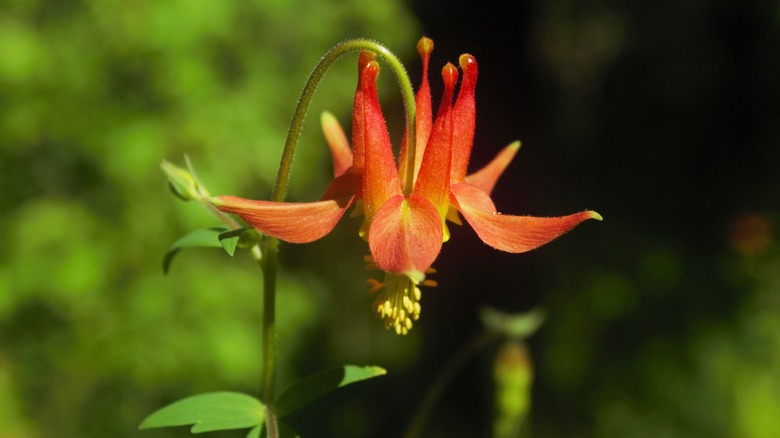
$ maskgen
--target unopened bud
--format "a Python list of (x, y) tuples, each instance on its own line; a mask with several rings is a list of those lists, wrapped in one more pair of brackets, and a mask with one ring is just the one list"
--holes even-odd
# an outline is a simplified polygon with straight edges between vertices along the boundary
[(500, 348), (494, 365), (495, 397), (495, 408), (496, 416), (494, 420), (494, 436), (502, 437), (517, 436), (523, 421), (527, 415), (531, 404), (531, 387), (533, 379), (533, 371), (528, 351), (523, 343), (515, 341), (508, 341)]
[(203, 199), (203, 195), (199, 190), (197, 181), (191, 173), (187, 170), (179, 167), (163, 159), (161, 167), (169, 182), (169, 186), (174, 194), (181, 199), (186, 201), (194, 199), (199, 201)]

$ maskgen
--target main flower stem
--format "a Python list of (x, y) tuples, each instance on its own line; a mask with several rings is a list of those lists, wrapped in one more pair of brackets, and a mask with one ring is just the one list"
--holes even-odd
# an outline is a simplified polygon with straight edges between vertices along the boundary
[[(371, 50), (388, 63), (395, 76), (400, 87), (406, 114), (407, 137), (410, 157), (415, 157), (415, 106), (413, 89), (407, 73), (399, 59), (385, 47), (378, 43), (367, 39), (357, 39), (340, 43), (327, 52), (312, 71), (302, 92), (291, 121), (271, 199), (276, 202), (283, 202), (286, 196), (294, 153), (308, 108), (317, 86), (327, 70), (334, 62), (346, 54), (354, 51)], [(275, 376), (276, 334), (275, 312), (276, 300), (276, 281), (278, 258), (278, 240), (266, 235), (262, 260), (259, 260), (264, 276), (264, 285), (262, 337), (263, 367), (261, 373), (261, 399), (267, 407), (267, 429), (269, 438), (277, 438), (277, 426), (273, 406)], [(414, 171), (414, 160), (410, 160), (410, 165), (407, 174), (413, 176), (405, 182), (404, 189), (406, 193), (411, 193)]]
[(278, 239), (268, 238), (265, 243), (264, 256), (259, 262), (263, 273), (263, 284), (264, 288), (263, 303), (262, 343), (263, 356), (261, 376), (261, 399), (266, 406), (266, 419), (268, 438), (277, 438), (277, 426), (273, 408), (275, 369), (276, 324), (275, 320), (276, 298), (276, 278), (278, 258)]
[[(310, 75), (302, 92), (291, 122), (272, 197), (273, 201), (282, 202), (285, 197), (294, 153), (309, 104), (320, 81), (329, 67), (337, 60), (347, 53), (364, 50), (375, 52), (379, 57), (386, 61), (392, 70), (400, 87), (406, 115), (406, 131), (410, 157), (415, 157), (416, 141), (414, 92), (408, 75), (403, 65), (397, 57), (384, 46), (374, 41), (366, 39), (356, 39), (343, 42), (335, 46), (323, 56)], [(405, 193), (411, 193), (412, 178), (407, 178), (404, 188)], [(408, 176), (414, 174), (414, 160), (410, 160)]]

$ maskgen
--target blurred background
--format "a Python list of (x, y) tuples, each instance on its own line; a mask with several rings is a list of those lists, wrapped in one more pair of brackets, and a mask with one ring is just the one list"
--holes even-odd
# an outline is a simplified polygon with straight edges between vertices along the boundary
[[(482, 244), (468, 227), (455, 227), (436, 264), (438, 287), (423, 289), (422, 317), (408, 337), (398, 337), (372, 316), (362, 257), (368, 249), (356, 235), (359, 219), (344, 220), (331, 235), (311, 245), (283, 247), (279, 310), (279, 387), (322, 368), (349, 363), (383, 365), (389, 376), (350, 387), (291, 416), (289, 422), (302, 436), (397, 437), (406, 429), (426, 390), (456, 352), (482, 329), (477, 313), (487, 305), (509, 313), (544, 308), (548, 319), (527, 344), (533, 370), (532, 405), (521, 429), (527, 437), (774, 437), (780, 428), (780, 262), (775, 229), (780, 215), (780, 4), (775, 1), (520, 1), (507, 5), (461, 1), (222, 1), (6, 0), (0, 8), (0, 437), (189, 437), (188, 427), (139, 432), (136, 427), (147, 414), (181, 397), (218, 389), (256, 393), (259, 389), (261, 278), (251, 259), (206, 249), (181, 252), (165, 277), (159, 265), (170, 243), (190, 230), (217, 224), (201, 207), (172, 198), (158, 164), (165, 158), (181, 165), (186, 152), (211, 193), (268, 198), (289, 120), (308, 73), (331, 45), (358, 35), (379, 40), (405, 60), (416, 85), (420, 75), (415, 43), (423, 33), (436, 41), (431, 66), (435, 102), (440, 94), (439, 68), (467, 51), (480, 61), (473, 170), (484, 164), (503, 146), (519, 138), (524, 146), (494, 191), (496, 206), (507, 214), (560, 215), (593, 208), (605, 217), (603, 224), (591, 221), (549, 245), (523, 255), (502, 254)], [(467, 360), (435, 408), (422, 436), (490, 437), (496, 410), (496, 344)], [(316, 94), (297, 155), (288, 200), (316, 200), (329, 181), (330, 161), (318, 124), (320, 111), (330, 109), (348, 128), (356, 71), (354, 57), (336, 63)], [(396, 140), (402, 131), (401, 104), (389, 70), (379, 77), (383, 104)], [(209, 436), (240, 437), (246, 432), (224, 432)]]

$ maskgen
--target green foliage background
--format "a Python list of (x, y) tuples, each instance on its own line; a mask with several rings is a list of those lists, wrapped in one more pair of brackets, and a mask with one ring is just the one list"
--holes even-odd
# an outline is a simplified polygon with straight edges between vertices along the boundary
[[(275, 175), (289, 119), (307, 75), (328, 47), (350, 37), (367, 36), (411, 53), (419, 34), (414, 17), (399, 2), (375, 1), (97, 1), (10, 1), (0, 9), (0, 287), (0, 437), (67, 436), (184, 436), (187, 430), (135, 432), (141, 419), (168, 401), (199, 392), (224, 389), (256, 392), (259, 382), (260, 274), (248, 260), (233, 261), (215, 250), (180, 254), (166, 278), (159, 269), (164, 251), (175, 239), (194, 228), (215, 224), (197, 205), (180, 203), (171, 196), (159, 167), (162, 158), (183, 164), (183, 153), (190, 154), (202, 179), (213, 192), (266, 198)], [(291, 198), (315, 199), (326, 184), (329, 166), (316, 114), (327, 108), (348, 122), (355, 81), (354, 60), (339, 62), (318, 91), (295, 166)], [(282, 277), (279, 315), (282, 362), (301, 351), (303, 336), (320, 325), (332, 289), (307, 270)], [(350, 282), (350, 292), (362, 291), (361, 278)]]
[[(500, 147), (518, 138), (524, 146), (494, 193), (497, 206), (509, 214), (559, 215), (590, 207), (605, 215), (603, 224), (587, 223), (555, 243), (526, 255), (512, 256), (487, 249), (467, 228), (452, 227), (453, 236), (437, 262), (439, 287), (424, 290), (422, 320), (405, 339), (384, 330), (370, 312), (356, 219), (343, 221), (332, 235), (308, 246), (284, 245), (279, 302), (280, 388), (316, 370), (345, 363), (374, 364), (388, 368), (388, 376), (357, 385), (291, 416), (290, 423), (305, 436), (400, 436), (424, 392), (453, 353), (480, 329), (477, 310), (487, 304), (509, 312), (544, 306), (549, 318), (527, 347), (534, 367), (532, 410), (524, 431), (532, 436), (644, 436), (773, 437), (780, 426), (780, 260), (777, 243), (780, 149), (780, 5), (772, 0), (624, 2), (527, 1), (492, 5), (465, 1), (192, 1), (6, 0), (0, 8), (0, 437), (189, 437), (186, 428), (137, 432), (141, 418), (175, 399), (215, 389), (256, 393), (259, 386), (260, 273), (246, 257), (231, 259), (220, 250), (192, 250), (179, 253), (166, 278), (159, 267), (166, 247), (186, 232), (215, 223), (199, 206), (172, 198), (158, 165), (163, 158), (182, 164), (185, 152), (212, 193), (268, 198), (288, 123), (308, 72), (327, 49), (341, 40), (359, 36), (377, 39), (407, 60), (413, 81), (419, 77), (414, 44), (423, 32), (436, 40), (431, 73), (467, 50), (481, 62), (474, 167), (484, 164)], [(316, 116), (328, 108), (347, 126), (355, 80), (354, 58), (337, 63), (317, 92), (295, 163), (289, 200), (315, 200), (326, 185), (331, 168)], [(433, 413), (426, 436), (489, 436), (494, 349), (469, 362)], [(402, 125), (396, 89), (388, 71), (380, 76), (383, 104), (396, 139)]]

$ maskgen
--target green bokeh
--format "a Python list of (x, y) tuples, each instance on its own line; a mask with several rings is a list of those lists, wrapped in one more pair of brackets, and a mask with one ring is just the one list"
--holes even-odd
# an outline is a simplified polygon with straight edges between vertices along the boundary
[[(234, 390), (256, 393), (259, 386), (261, 295), (261, 275), (246, 256), (232, 260), (220, 250), (193, 250), (179, 254), (167, 278), (159, 269), (164, 252), (175, 239), (195, 228), (217, 225), (197, 204), (178, 202), (169, 192), (159, 164), (164, 158), (183, 165), (183, 154), (188, 153), (211, 192), (261, 197), (269, 194), (289, 121), (307, 75), (328, 47), (351, 37), (370, 37), (381, 41), (408, 59), (419, 35), (415, 18), (397, 1), (99, 1), (10, 1), (0, 11), (0, 307), (0, 437), (65, 436), (69, 437), (184, 436), (187, 430), (137, 432), (140, 420), (169, 401), (203, 391)], [(355, 57), (337, 63), (316, 94), (294, 168), (290, 199), (316, 199), (328, 180), (329, 160), (316, 115), (326, 108), (348, 123), (355, 80)], [(283, 270), (279, 295), (280, 381), (288, 382), (301, 371), (293, 361), (323, 319), (337, 285), (326, 283), (309, 269)], [(333, 358), (323, 349), (320, 365), (351, 358)], [(359, 281), (344, 284), (364, 290)]]

